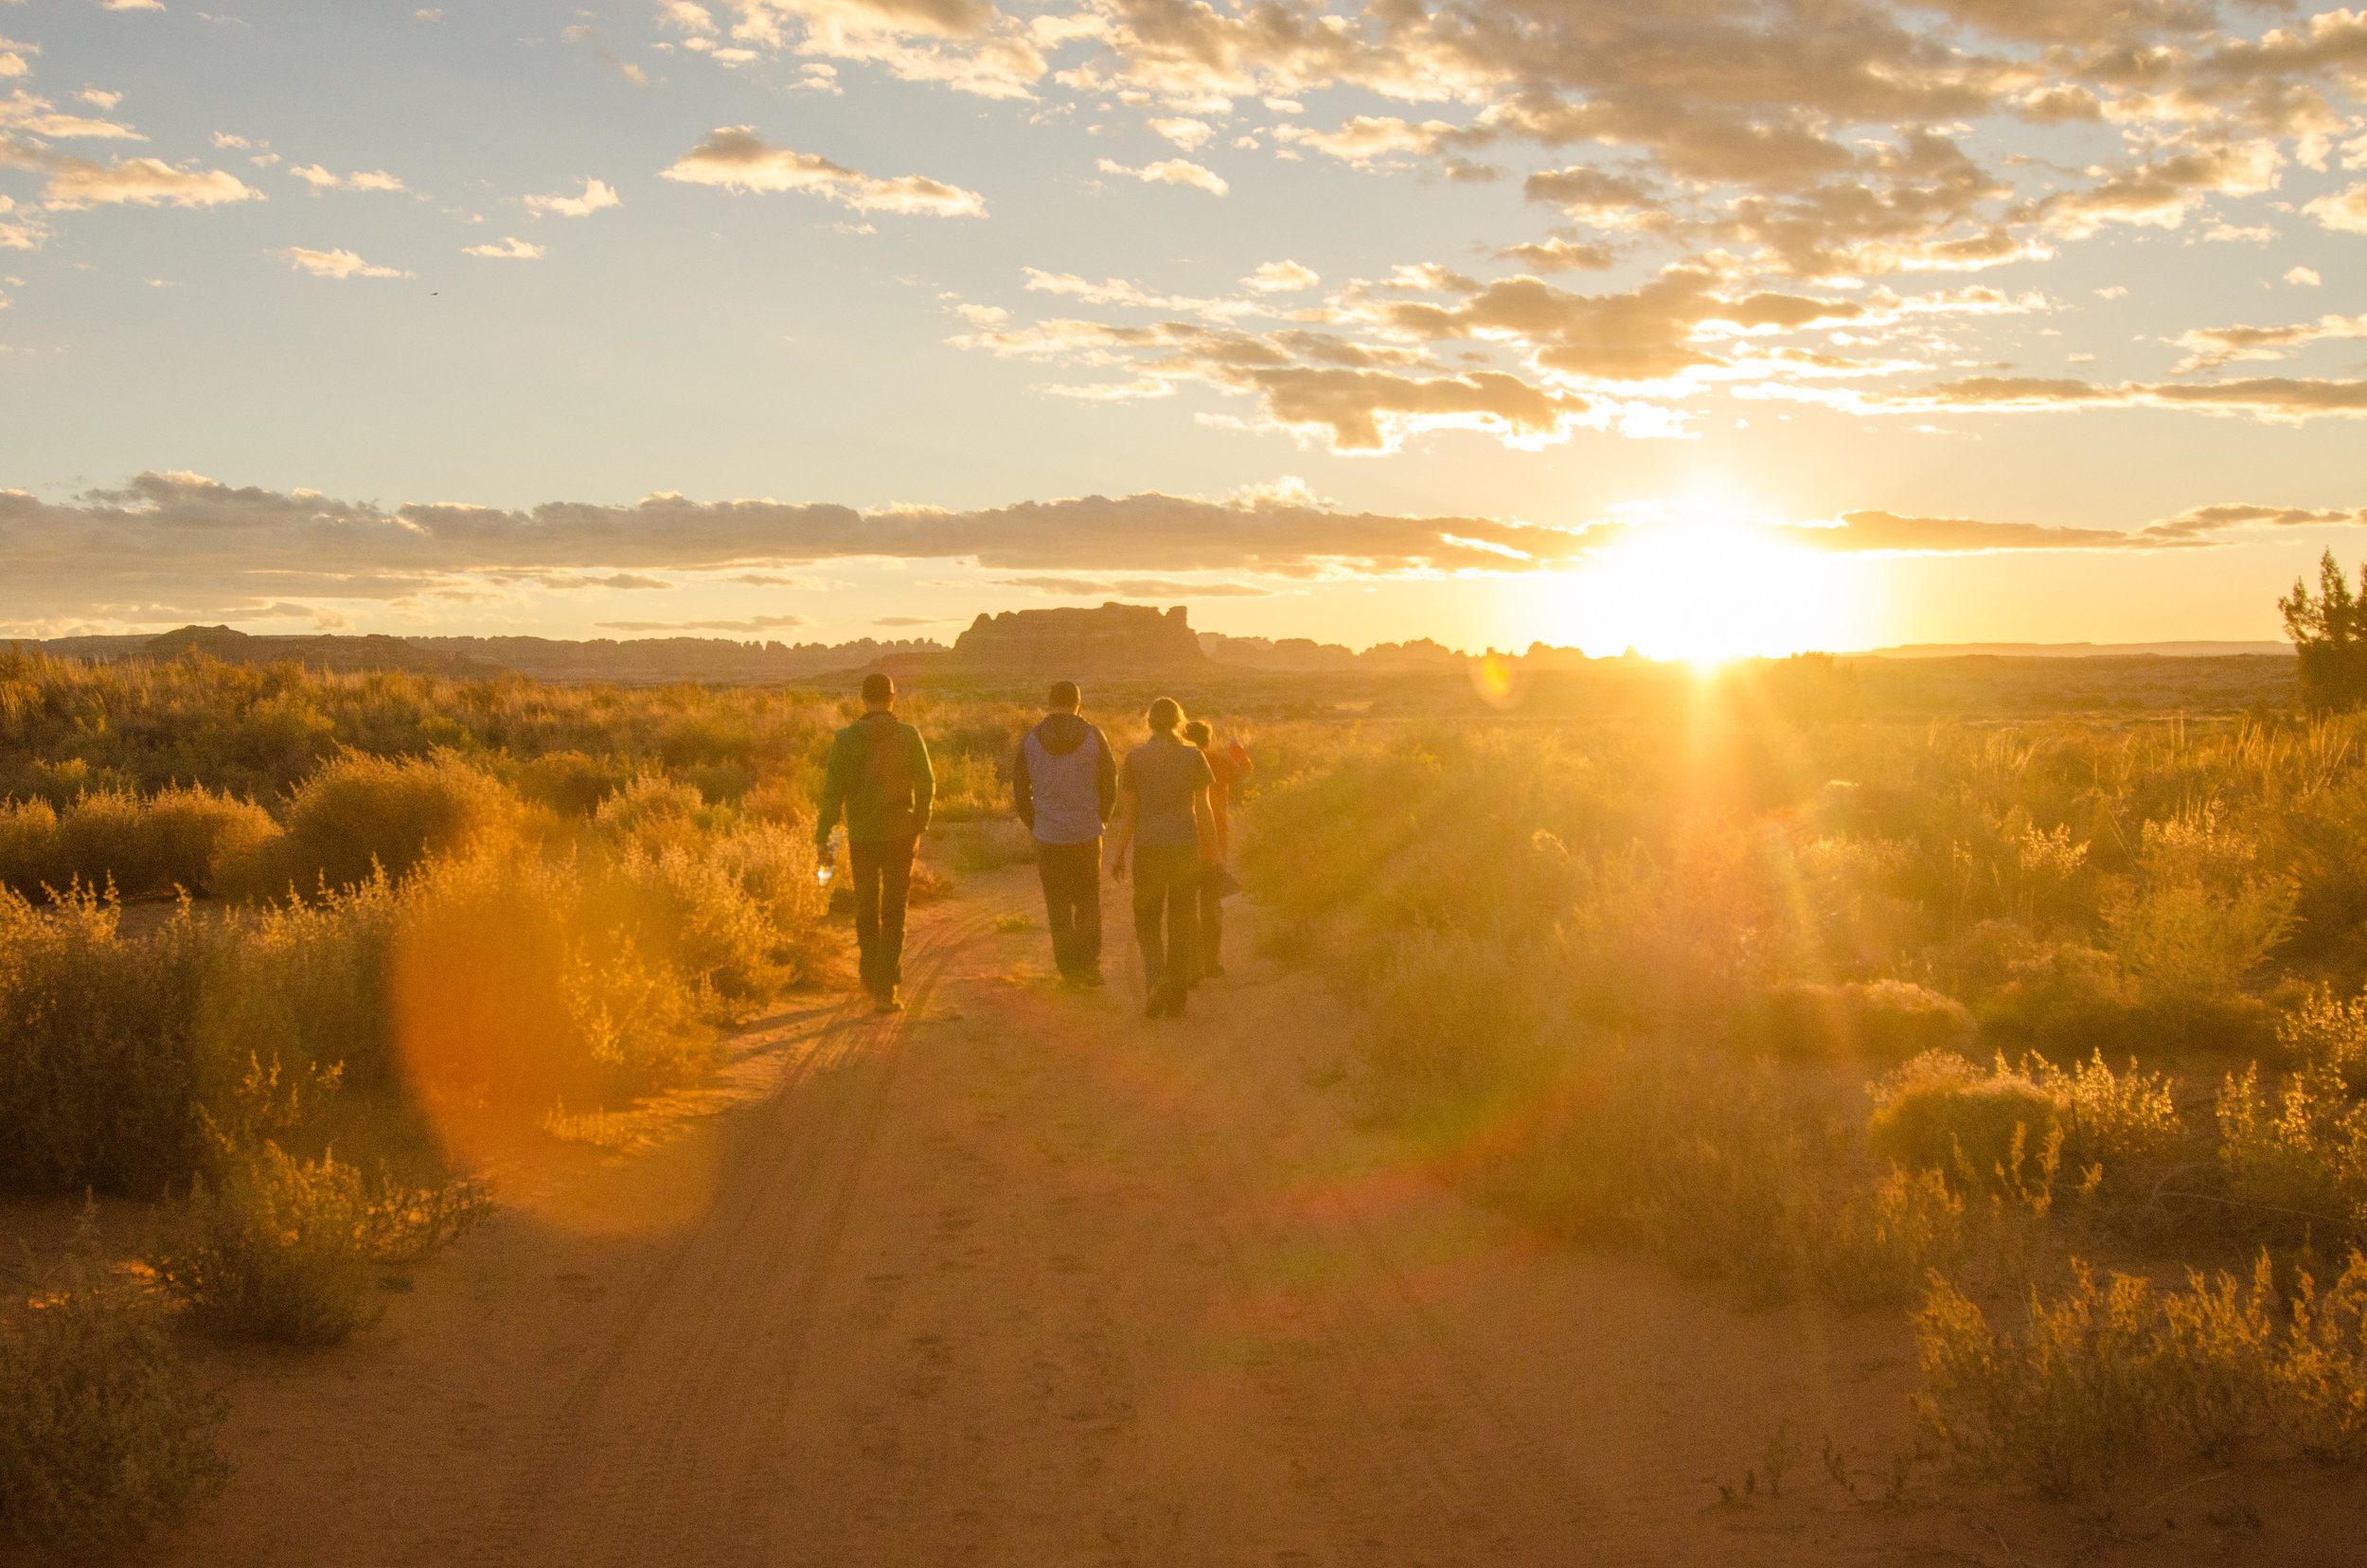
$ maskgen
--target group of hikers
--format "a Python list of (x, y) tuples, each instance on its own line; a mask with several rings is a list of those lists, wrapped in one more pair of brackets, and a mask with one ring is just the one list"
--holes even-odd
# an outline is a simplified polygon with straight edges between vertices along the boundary
[[(1147, 1018), (1184, 1017), (1189, 989), (1204, 978), (1221, 975), (1222, 899), (1238, 888), (1228, 869), (1230, 793), (1251, 774), (1252, 758), (1237, 741), (1220, 750), (1206, 722), (1186, 722), (1179, 703), (1161, 696), (1147, 710), (1149, 738), (1119, 759), (1099, 728), (1082, 718), (1080, 687), (1066, 679), (1050, 686), (1046, 716), (1020, 742), (1009, 767), (1014, 812), (1032, 833), (1056, 967), (1064, 986), (1101, 987), (1101, 883), (1106, 842), (1108, 871), (1118, 878), (1131, 869), (1135, 931), (1143, 956)], [(865, 715), (838, 732), (829, 750), (816, 830), (817, 851), (827, 856), (834, 829), (845, 818), (862, 982), (881, 1012), (899, 1011), (903, 934), (915, 849), (931, 817), (934, 776), (918, 729), (894, 716), (895, 687), (890, 676), (875, 671), (862, 685)]]

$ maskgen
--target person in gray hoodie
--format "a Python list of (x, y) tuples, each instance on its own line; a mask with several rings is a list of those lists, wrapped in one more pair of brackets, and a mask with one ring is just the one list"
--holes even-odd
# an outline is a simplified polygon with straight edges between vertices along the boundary
[(1099, 876), (1103, 828), (1117, 804), (1117, 774), (1114, 757), (1102, 732), (1078, 715), (1082, 696), (1076, 683), (1061, 680), (1049, 688), (1047, 716), (1021, 740), (1011, 770), (1014, 811), (1033, 834), (1056, 965), (1065, 985), (1100, 987), (1101, 922)]

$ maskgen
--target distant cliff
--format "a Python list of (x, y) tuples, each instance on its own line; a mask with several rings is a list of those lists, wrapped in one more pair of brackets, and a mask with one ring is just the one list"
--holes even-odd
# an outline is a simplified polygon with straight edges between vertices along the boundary
[(1021, 675), (1087, 679), (1118, 674), (1205, 673), (1211, 668), (1181, 605), (1164, 613), (1148, 606), (1107, 603), (1095, 609), (1059, 608), (980, 615), (955, 643), (950, 666), (963, 674)]
[(405, 671), (480, 679), (507, 671), (555, 683), (767, 685), (859, 670), (889, 656), (947, 657), (936, 642), (859, 640), (839, 645), (763, 643), (688, 637), (578, 641), (520, 636), (392, 637), (382, 635), (250, 635), (226, 627), (188, 627), (159, 635), (86, 636), (28, 644), (53, 656), (104, 661), (172, 659), (190, 652), (240, 665), (300, 664), (311, 669), (339, 671)]

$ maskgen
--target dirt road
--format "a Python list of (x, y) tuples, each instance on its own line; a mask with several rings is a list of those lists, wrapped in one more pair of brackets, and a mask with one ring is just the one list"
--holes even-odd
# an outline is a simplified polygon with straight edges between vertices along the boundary
[[(379, 1327), (329, 1354), (222, 1353), (240, 1475), (213, 1515), (148, 1559), (200, 1564), (1530, 1564), (2343, 1560), (2326, 1523), (2363, 1519), (2357, 1497), (2311, 1480), (2304, 1509), (2246, 1523), (2221, 1477), (2127, 1520), (2099, 1521), (1939, 1487), (1904, 1510), (1855, 1505), (1823, 1475), (1826, 1434), (1869, 1469), (1905, 1443), (1913, 1346), (1895, 1315), (1746, 1312), (1653, 1265), (1541, 1246), (1423, 1178), (1386, 1139), (1353, 1128), (1338, 1083), (1352, 1021), (1312, 984), (1262, 966), (1237, 931), (1234, 979), (1210, 985), (1183, 1024), (1141, 1020), (1137, 974), (1113, 920), (1110, 991), (1080, 997), (1052, 988), (1030, 870), (1014, 868), (922, 915), (908, 961), (910, 1009), (889, 1020), (834, 1003), (774, 1019), (741, 1038), (728, 1108), (614, 1156), (554, 1145), (510, 1161), (502, 1219), (419, 1274)], [(1780, 1431), (1791, 1460), (1772, 1498), (1764, 1455)], [(995, 932), (1004, 915), (1034, 916), (1029, 931)]]

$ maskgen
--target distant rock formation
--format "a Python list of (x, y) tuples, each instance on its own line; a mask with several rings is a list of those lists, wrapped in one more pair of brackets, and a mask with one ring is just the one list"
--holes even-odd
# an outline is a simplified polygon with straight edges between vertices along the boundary
[(1152, 607), (1112, 602), (1096, 608), (1059, 608), (980, 615), (956, 641), (950, 666), (962, 674), (1097, 678), (1109, 675), (1207, 673), (1210, 666), (1181, 605), (1162, 613)]
[[(1306, 638), (1235, 637), (1218, 633), (1201, 633), (1199, 640), (1203, 651), (1219, 663), (1270, 672), (1327, 672), (1362, 674), (1456, 673), (1468, 668), (1469, 655), (1425, 638), (1404, 643), (1379, 643), (1358, 653), (1340, 644), (1320, 644)], [(1566, 650), (1547, 650), (1557, 657)]]
[(300, 664), (311, 669), (347, 672), (400, 671), (479, 678), (500, 672), (494, 667), (454, 653), (419, 649), (404, 639), (383, 635), (251, 635), (222, 625), (207, 627), (191, 625), (148, 639), (138, 655), (151, 660), (170, 660), (191, 652), (227, 663), (267, 666), (285, 662)]

